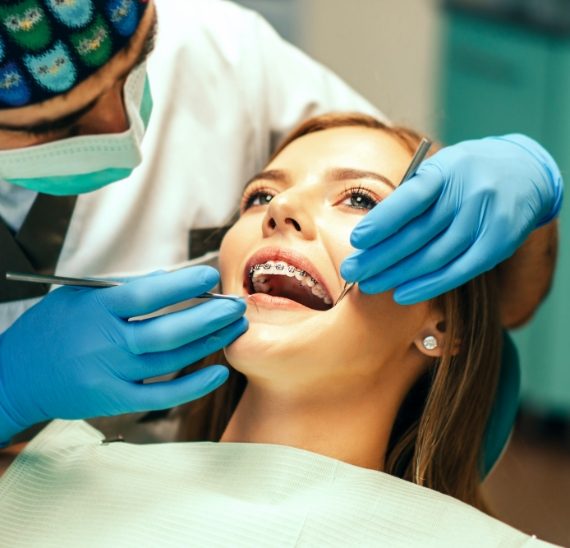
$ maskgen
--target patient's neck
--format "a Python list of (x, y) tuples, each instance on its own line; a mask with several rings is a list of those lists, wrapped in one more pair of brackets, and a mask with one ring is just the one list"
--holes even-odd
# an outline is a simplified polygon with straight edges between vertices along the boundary
[(288, 391), (276, 386), (268, 386), (250, 379), (247, 387), (221, 439), (222, 442), (243, 442), (277, 444), (300, 448), (334, 458), (357, 466), (379, 470), (383, 469), (391, 429), (405, 391), (403, 387), (390, 386), (386, 383), (379, 383), (375, 386), (365, 385), (349, 394), (340, 387), (330, 390), (309, 390), (302, 393), (293, 390)]

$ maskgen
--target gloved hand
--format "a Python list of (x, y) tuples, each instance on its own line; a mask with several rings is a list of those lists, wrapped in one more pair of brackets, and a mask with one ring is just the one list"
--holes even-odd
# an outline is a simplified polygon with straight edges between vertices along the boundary
[(551, 220), (559, 211), (562, 200), (562, 180), (555, 162), (538, 143), (523, 135), (507, 135), (463, 142), (443, 149), (422, 163), (416, 175), (371, 210), (355, 228), (351, 236), (351, 244), (359, 250), (345, 260), (341, 266), (341, 274), (348, 282), (358, 282), (361, 292), (372, 294), (396, 288), (394, 299), (401, 304), (411, 304), (432, 298), (456, 287), (492, 268), (513, 254), (533, 229)]
[(134, 279), (121, 286), (101, 289), (63, 288), (53, 291), (19, 318), (0, 338), (0, 441), (4, 442), (20, 431), (40, 421), (55, 418), (74, 419), (168, 408), (201, 397), (224, 383), (228, 376), (227, 367), (211, 366), (186, 376), (166, 382), (141, 384), (144, 379), (174, 372), (227, 345), (247, 329), (247, 321), (243, 316), (246, 309), (245, 303), (218, 299), (207, 301), (192, 308), (145, 320), (128, 322), (129, 318), (144, 315), (196, 296), (211, 289), (218, 281), (219, 273), (211, 267), (194, 267), (167, 273), (160, 273)]

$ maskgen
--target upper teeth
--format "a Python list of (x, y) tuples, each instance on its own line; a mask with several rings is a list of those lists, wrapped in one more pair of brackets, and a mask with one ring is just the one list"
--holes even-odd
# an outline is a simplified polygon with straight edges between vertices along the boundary
[(283, 261), (268, 261), (261, 264), (257, 264), (251, 267), (250, 271), (253, 287), (256, 292), (267, 292), (270, 288), (268, 275), (284, 275), (290, 277), (294, 277), (302, 285), (311, 289), (312, 294), (324, 300), (325, 304), (332, 304), (332, 300), (323, 287), (311, 276), (307, 272), (297, 268)]

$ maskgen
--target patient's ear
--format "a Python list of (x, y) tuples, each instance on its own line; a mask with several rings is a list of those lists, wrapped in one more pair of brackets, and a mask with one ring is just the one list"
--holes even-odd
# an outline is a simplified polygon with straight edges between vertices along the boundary
[[(414, 344), (419, 351), (423, 354), (430, 357), (441, 357), (448, 343), (448, 332), (446, 332), (446, 324), (442, 316), (438, 316), (429, 320), (414, 340)], [(451, 353), (454, 355), (459, 353), (461, 340), (456, 339), (453, 343)]]

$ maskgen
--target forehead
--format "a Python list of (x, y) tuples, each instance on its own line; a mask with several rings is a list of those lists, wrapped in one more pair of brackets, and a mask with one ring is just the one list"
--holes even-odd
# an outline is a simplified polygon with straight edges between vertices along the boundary
[(401, 173), (402, 168), (408, 164), (412, 154), (397, 138), (386, 131), (360, 127), (343, 127), (324, 130), (306, 135), (292, 142), (268, 165), (267, 169), (282, 169), (300, 175), (307, 173), (317, 174), (322, 171), (337, 167), (358, 169), (376, 172), (390, 177)]

